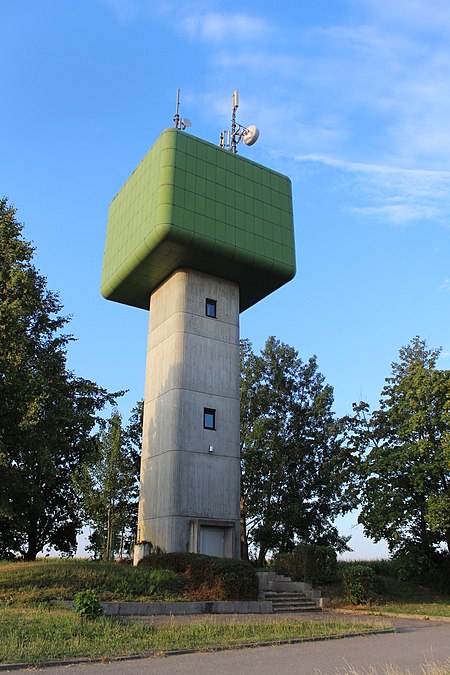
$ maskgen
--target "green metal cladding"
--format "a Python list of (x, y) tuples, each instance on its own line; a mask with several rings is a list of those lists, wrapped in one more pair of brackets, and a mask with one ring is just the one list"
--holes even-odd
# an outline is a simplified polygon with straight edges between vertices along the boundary
[(105, 298), (148, 310), (150, 293), (178, 268), (190, 268), (237, 282), (240, 288), (240, 311), (245, 310), (293, 278), (295, 274), (295, 258), (291, 186), (289, 178), (212, 144), (173, 128), (165, 130), (132, 174), (110, 205), (101, 286), (101, 292)]

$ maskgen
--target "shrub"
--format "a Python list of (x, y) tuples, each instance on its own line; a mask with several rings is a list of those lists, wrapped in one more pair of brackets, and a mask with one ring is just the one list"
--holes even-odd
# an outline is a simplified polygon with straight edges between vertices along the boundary
[(374, 571), (376, 575), (383, 577), (397, 578), (396, 568), (393, 559), (382, 559), (380, 560), (371, 560), (370, 565)]
[(302, 544), (297, 546), (291, 553), (277, 554), (274, 559), (274, 568), (277, 573), (289, 576), (295, 581), (308, 581), (312, 583), (328, 583), (332, 581), (336, 578), (337, 568), (337, 558), (335, 550), (331, 547)]
[(379, 587), (379, 582), (373, 568), (366, 564), (357, 563), (353, 564), (348, 564), (343, 574), (344, 589), (348, 598), (353, 605), (367, 604), (373, 601), (376, 597)]
[(398, 579), (404, 581), (412, 581), (425, 584), (431, 588), (440, 592), (448, 592), (450, 589), (450, 557), (448, 554), (436, 551), (424, 552), (420, 547), (409, 544), (405, 546), (395, 554), (392, 562)]
[(159, 569), (172, 570), (180, 574), (185, 583), (186, 593), (191, 599), (206, 600), (252, 600), (257, 598), (258, 590), (258, 580), (256, 572), (248, 562), (233, 559), (213, 557), (201, 554), (187, 553), (157, 553), (144, 557), (139, 563), (139, 567), (144, 566)]
[(102, 615), (103, 611), (95, 592), (91, 589), (87, 589), (89, 590), (81, 591), (74, 596), (73, 606), (76, 612), (82, 616), (80, 617), (90, 620), (94, 620), (98, 618)]

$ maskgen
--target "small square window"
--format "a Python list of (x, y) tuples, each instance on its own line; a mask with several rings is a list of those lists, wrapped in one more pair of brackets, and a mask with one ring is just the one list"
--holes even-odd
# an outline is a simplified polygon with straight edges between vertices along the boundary
[(206, 305), (205, 312), (206, 316), (210, 317), (211, 318), (216, 318), (216, 301), (211, 299), (206, 298)]
[(204, 428), (207, 429), (211, 430), (215, 430), (215, 421), (216, 409), (204, 408)]

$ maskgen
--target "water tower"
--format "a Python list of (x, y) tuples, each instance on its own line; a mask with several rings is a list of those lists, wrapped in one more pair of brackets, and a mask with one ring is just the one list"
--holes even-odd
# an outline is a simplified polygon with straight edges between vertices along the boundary
[(180, 118), (178, 92), (174, 128), (165, 129), (110, 205), (100, 292), (108, 299), (150, 311), (147, 354), (138, 528), (135, 560), (146, 553), (151, 545), (169, 551), (187, 551), (240, 558), (239, 348), (239, 314), (294, 278), (295, 262), (291, 185), (289, 178), (237, 154), (239, 140), (251, 146), (259, 136), (256, 128), (236, 124), (237, 91), (233, 95), (231, 129), (221, 134), (219, 147), (184, 132), (190, 121)]

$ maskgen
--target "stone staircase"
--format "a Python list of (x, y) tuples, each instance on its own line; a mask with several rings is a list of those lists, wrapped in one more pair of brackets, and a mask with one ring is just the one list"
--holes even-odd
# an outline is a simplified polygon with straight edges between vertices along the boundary
[(321, 611), (328, 603), (328, 598), (322, 598), (319, 590), (313, 589), (311, 584), (307, 582), (293, 582), (289, 576), (278, 575), (274, 572), (258, 572), (259, 584), (259, 600), (264, 601), (272, 601), (273, 613), (294, 612)]
[(317, 606), (314, 600), (310, 599), (301, 592), (292, 593), (276, 592), (265, 592), (265, 599), (272, 601), (273, 613), (292, 612), (296, 612), (317, 611)]

